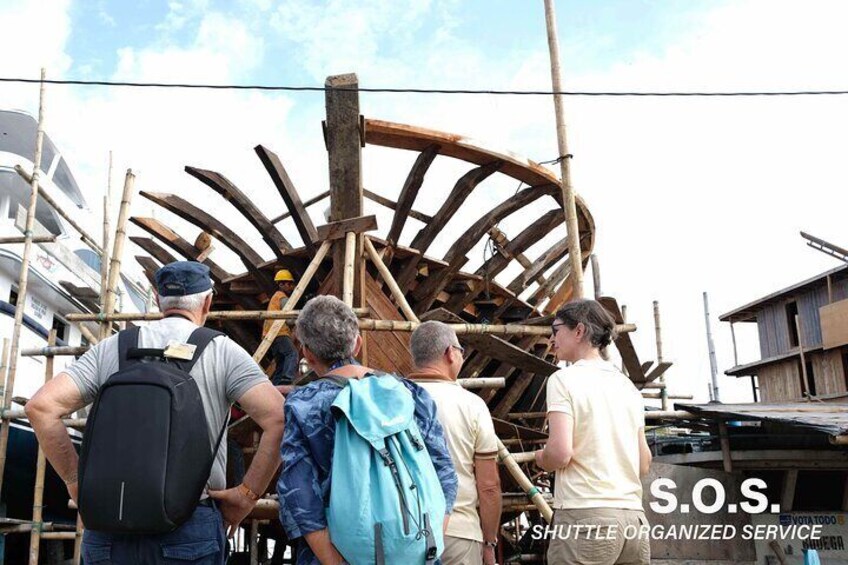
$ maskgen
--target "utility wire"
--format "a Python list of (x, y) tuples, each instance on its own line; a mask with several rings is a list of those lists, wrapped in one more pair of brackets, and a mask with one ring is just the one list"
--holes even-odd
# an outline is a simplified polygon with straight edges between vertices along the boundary
[[(412, 88), (372, 88), (368, 87), (350, 88), (338, 87), (331, 90), (346, 90), (371, 93), (442, 94), (540, 96), (549, 96), (557, 94), (565, 96), (610, 97), (739, 97), (794, 96), (825, 96), (848, 95), (848, 90), (808, 90), (786, 91), (711, 91), (566, 91), (558, 92), (546, 90), (436, 89)], [(322, 86), (256, 85), (204, 84), (113, 81), (48, 79), (44, 80), (13, 77), (0, 77), (0, 83), (12, 83), (64, 85), (117, 87), (231, 90), (283, 91), (304, 92), (324, 92), (332, 89)]]

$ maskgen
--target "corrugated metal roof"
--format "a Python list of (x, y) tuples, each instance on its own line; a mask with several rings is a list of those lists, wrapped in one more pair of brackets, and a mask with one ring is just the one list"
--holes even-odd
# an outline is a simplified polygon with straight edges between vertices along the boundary
[(805, 428), (835, 436), (848, 435), (848, 403), (839, 403), (801, 402), (797, 403), (763, 404), (722, 404), (718, 403), (701, 405), (675, 403), (675, 408), (706, 416), (716, 416), (740, 419), (752, 419), (777, 422)]

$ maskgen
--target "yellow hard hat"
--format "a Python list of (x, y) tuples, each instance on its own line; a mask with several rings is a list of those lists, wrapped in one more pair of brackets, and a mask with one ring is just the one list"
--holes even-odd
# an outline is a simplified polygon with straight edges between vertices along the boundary
[(288, 281), (294, 282), (295, 279), (290, 271), (286, 269), (282, 269), (276, 272), (275, 279), (274, 277), (275, 282)]

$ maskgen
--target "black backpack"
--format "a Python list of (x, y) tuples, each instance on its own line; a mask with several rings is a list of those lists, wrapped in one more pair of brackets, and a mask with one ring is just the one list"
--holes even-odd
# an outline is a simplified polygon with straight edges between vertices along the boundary
[(201, 327), (192, 333), (187, 343), (197, 346), (191, 361), (164, 359), (162, 349), (138, 349), (138, 327), (118, 333), (119, 368), (100, 389), (87, 420), (79, 461), (79, 509), (86, 529), (116, 533), (156, 534), (172, 531), (190, 518), (198, 503), (209, 477), (216, 453), (227, 424), (226, 419), (214, 449), (210, 446), (207, 423), (198, 385), (189, 373), (208, 343), (222, 333)]

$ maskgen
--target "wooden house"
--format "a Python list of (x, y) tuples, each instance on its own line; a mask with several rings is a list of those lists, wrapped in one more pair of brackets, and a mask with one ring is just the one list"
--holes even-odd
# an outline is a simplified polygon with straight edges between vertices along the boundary
[[(760, 347), (760, 360), (735, 366), (725, 372), (729, 376), (751, 377), (756, 400), (767, 402), (782, 402), (814, 397), (824, 400), (848, 397), (848, 265), (844, 265), (761, 298), (720, 316), (720, 320), (734, 324), (744, 322), (757, 324)], [(734, 360), (737, 358), (734, 332)]]

